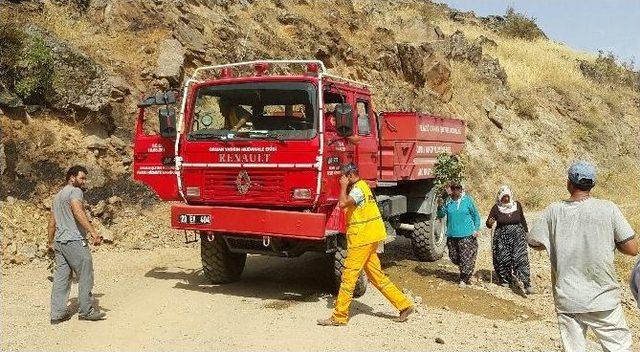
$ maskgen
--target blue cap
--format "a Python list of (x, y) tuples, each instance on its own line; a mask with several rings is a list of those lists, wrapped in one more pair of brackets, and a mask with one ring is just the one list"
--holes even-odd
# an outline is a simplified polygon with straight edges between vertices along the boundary
[(342, 174), (348, 175), (348, 174), (353, 172), (357, 173), (358, 171), (358, 167), (353, 163), (349, 163), (342, 166), (341, 169)]
[(568, 177), (571, 182), (577, 185), (586, 186), (591, 186), (595, 185), (596, 179), (596, 170), (594, 165), (588, 162), (580, 160), (573, 163), (570, 167), (568, 171)]

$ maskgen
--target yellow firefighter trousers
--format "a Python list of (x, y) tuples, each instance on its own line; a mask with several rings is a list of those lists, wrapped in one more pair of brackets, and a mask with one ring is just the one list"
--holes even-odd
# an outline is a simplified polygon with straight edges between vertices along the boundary
[(360, 272), (364, 269), (369, 280), (392, 304), (395, 308), (401, 311), (412, 306), (411, 302), (389, 279), (382, 270), (380, 262), (376, 252), (378, 245), (377, 241), (374, 243), (347, 249), (347, 255), (341, 279), (341, 283), (333, 314), (333, 319), (344, 324), (348, 321), (349, 313), (349, 309), (353, 296), (353, 294)]

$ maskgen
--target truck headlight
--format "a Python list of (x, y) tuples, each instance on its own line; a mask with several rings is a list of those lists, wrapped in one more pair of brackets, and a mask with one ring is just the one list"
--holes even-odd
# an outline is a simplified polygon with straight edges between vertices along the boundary
[(310, 199), (312, 198), (311, 194), (311, 190), (307, 188), (299, 188), (293, 190), (293, 198), (296, 199)]

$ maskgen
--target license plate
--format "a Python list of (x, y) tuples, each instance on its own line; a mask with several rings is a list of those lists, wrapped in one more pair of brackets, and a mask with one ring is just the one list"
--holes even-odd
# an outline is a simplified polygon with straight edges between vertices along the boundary
[(180, 214), (178, 220), (179, 222), (185, 224), (210, 224), (211, 222), (211, 215), (195, 214)]

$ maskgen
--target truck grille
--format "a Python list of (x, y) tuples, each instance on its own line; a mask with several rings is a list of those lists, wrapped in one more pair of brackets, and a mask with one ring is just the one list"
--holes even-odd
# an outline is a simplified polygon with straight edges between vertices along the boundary
[(215, 170), (215, 171), (204, 171), (204, 186), (202, 198), (206, 200), (227, 201), (259, 201), (280, 202), (285, 200), (285, 174), (281, 172), (250, 170), (246, 170), (250, 181), (248, 190), (243, 194), (239, 192), (236, 180), (241, 170)]

